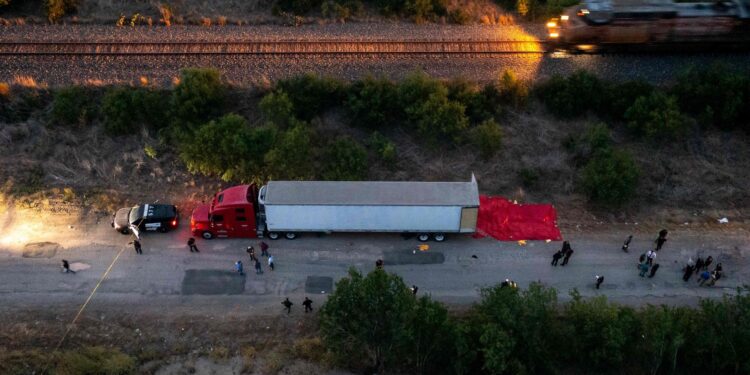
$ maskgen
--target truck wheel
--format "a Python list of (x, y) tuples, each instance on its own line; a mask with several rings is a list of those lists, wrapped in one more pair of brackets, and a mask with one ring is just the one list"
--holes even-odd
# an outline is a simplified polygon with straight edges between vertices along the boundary
[(202, 238), (209, 240), (213, 238), (213, 234), (212, 233), (208, 231), (204, 231), (203, 233), (202, 231)]
[(130, 233), (129, 229), (125, 228), (124, 228), (120, 230), (120, 233), (124, 235), (126, 235)]
[(271, 240), (277, 240), (279, 237), (279, 233), (275, 232), (270, 232), (269, 231), (268, 236)]
[(425, 233), (421, 233), (417, 235), (417, 239), (421, 242), (427, 242), (429, 239), (429, 235)]
[(297, 234), (292, 232), (289, 232), (285, 233), (285, 238), (289, 240), (294, 240), (297, 236)]
[(433, 239), (437, 242), (443, 242), (445, 239), (445, 234), (441, 233), (437, 233), (433, 234)]

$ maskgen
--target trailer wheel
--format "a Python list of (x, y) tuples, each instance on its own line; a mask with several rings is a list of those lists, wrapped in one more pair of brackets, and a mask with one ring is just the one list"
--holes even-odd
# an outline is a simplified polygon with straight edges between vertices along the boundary
[(124, 235), (126, 235), (130, 233), (129, 229), (125, 228), (124, 228), (120, 230), (120, 233)]
[(271, 240), (275, 240), (279, 239), (279, 233), (275, 232), (270, 232), (269, 231), (268, 236)]
[(437, 233), (433, 234), (433, 239), (437, 242), (442, 242), (446, 239), (445, 234), (441, 233)]
[(294, 240), (297, 236), (297, 234), (293, 232), (289, 232), (285, 233), (285, 238), (289, 240)]
[(203, 231), (201, 235), (203, 239), (209, 240), (213, 238), (213, 234), (209, 231)]
[(417, 235), (417, 239), (421, 242), (427, 242), (429, 239), (429, 234), (425, 233), (421, 233)]

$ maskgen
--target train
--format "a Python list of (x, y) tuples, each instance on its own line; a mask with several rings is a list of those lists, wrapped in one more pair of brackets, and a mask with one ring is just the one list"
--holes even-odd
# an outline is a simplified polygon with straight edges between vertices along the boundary
[(608, 46), (635, 47), (662, 46), (701, 46), (700, 48), (723, 46), (750, 47), (750, 0), (741, 0), (681, 3), (669, 0), (586, 0), (578, 5), (566, 8), (559, 17), (547, 21), (548, 43), (552, 48), (581, 51), (593, 50)]

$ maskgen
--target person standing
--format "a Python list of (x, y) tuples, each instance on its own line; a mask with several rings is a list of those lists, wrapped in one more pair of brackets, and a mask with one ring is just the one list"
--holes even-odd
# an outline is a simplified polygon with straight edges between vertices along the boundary
[(306, 313), (311, 312), (313, 311), (312, 304), (314, 302), (307, 297), (305, 297), (305, 299), (302, 304), (303, 304), (305, 310), (303, 311)]
[(600, 289), (600, 285), (603, 283), (604, 279), (604, 277), (600, 275), (595, 275), (596, 285), (596, 289)]
[(656, 264), (654, 264), (651, 268), (650, 273), (648, 277), (651, 278), (653, 278), (655, 275), (657, 271), (660, 266), (658, 263)]
[(376, 267), (376, 269), (383, 269), (384, 265), (384, 263), (382, 259), (377, 259), (375, 263)]
[(416, 296), (417, 293), (419, 289), (418, 286), (414, 285), (410, 288), (411, 290), (413, 295)]
[(625, 241), (622, 247), (622, 250), (627, 253), (629, 248), (629, 244), (631, 243), (633, 236), (634, 235), (629, 235)]
[(259, 247), (260, 245), (261, 252), (261, 256), (269, 256), (268, 249), (269, 249), (269, 245), (263, 241), (261, 241)]
[(255, 254), (253, 246), (248, 246), (246, 250), (247, 254), (248, 253), (251, 260), (252, 261), (256, 261), (257, 259), (255, 256)]
[(700, 273), (700, 276), (698, 280), (699, 285), (702, 286), (711, 278), (711, 273), (708, 271), (704, 271)]
[(273, 256), (270, 256), (269, 254), (268, 261), (268, 265), (269, 267), (273, 272), (274, 268), (274, 261)]
[(68, 261), (63, 259), (62, 262), (63, 273), (71, 273), (75, 274), (76, 272), (70, 269), (70, 266)]
[(639, 271), (640, 269), (639, 276), (641, 277), (645, 277), (645, 275), (648, 271), (649, 270), (649, 266), (648, 263), (641, 263), (638, 265)]
[(259, 260), (257, 259), (255, 259), (255, 266), (256, 274), (261, 274), (263, 273), (261, 264)]
[(293, 304), (289, 299), (288, 296), (282, 303), (282, 305), (286, 308), (287, 312), (287, 314), (290, 314), (291, 310), (291, 308)]
[(559, 251), (554, 253), (553, 258), (551, 265), (553, 266), (557, 266), (558, 264), (559, 259), (563, 257), (562, 251)]
[(646, 262), (646, 254), (644, 253), (640, 255), (639, 260), (639, 264), (642, 263)]
[(684, 270), (683, 279), (685, 282), (689, 280), (692, 275), (694, 271), (694, 266), (690, 264), (690, 261), (686, 266)]
[(572, 255), (574, 251), (569, 245), (568, 248), (564, 255), (563, 261), (561, 265), (562, 266), (564, 266), (568, 264), (569, 260)]
[(195, 244), (196, 240), (192, 237), (190, 237), (187, 242), (187, 244), (189, 247), (190, 252), (200, 252)]
[(666, 229), (662, 229), (659, 233), (658, 237), (655, 241), (656, 246), (655, 250), (658, 251), (661, 249), (667, 240), (668, 232)]
[(708, 256), (705, 261), (703, 265), (703, 270), (708, 270), (709, 266), (712, 264), (713, 260), (712, 256)]
[(696, 274), (700, 274), (701, 269), (702, 269), (704, 264), (704, 260), (700, 257), (698, 257), (695, 264), (695, 272)]
[(235, 268), (238, 273), (242, 276), (244, 276), (244, 272), (243, 263), (239, 259), (235, 264)]
[(138, 239), (134, 239), (134, 240), (132, 243), (137, 254), (141, 255), (142, 253), (142, 247), (140, 242)]
[(656, 255), (656, 251), (652, 250), (649, 250), (647, 253), (646, 258), (647, 256), (647, 262), (649, 266), (652, 266), (653, 264), (653, 260), (655, 259)]

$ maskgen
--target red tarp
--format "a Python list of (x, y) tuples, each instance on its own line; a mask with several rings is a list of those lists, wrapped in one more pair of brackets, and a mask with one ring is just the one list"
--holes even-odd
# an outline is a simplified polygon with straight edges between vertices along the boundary
[(480, 205), (477, 222), (477, 231), (474, 237), (479, 238), (490, 236), (498, 240), (505, 241), (532, 240), (551, 240), (558, 241), (562, 238), (556, 222), (557, 218), (556, 211), (552, 205), (546, 204), (516, 204), (502, 197), (496, 196), (480, 196)]

